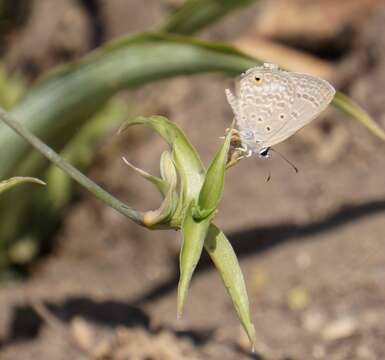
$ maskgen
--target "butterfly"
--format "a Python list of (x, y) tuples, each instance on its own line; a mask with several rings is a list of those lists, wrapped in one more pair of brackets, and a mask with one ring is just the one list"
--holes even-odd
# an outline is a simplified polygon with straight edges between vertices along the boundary
[(334, 87), (324, 80), (317, 77), (305, 74), (281, 70), (276, 64), (265, 63), (261, 66), (253, 67), (242, 74), (236, 85), (235, 95), (228, 89), (226, 89), (226, 96), (235, 116), (235, 123), (245, 156), (256, 154), (260, 157), (265, 158), (269, 157), (269, 151), (272, 146), (283, 141), (316, 118), (333, 100), (335, 93)]

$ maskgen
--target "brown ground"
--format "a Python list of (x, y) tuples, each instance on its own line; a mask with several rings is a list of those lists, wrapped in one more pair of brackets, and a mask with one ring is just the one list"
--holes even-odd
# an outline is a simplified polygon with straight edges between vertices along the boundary
[[(54, 251), (35, 264), (27, 281), (3, 286), (0, 290), (0, 359), (87, 359), (83, 349), (105, 359), (300, 359), (385, 359), (385, 251), (385, 174), (384, 145), (356, 123), (343, 117), (335, 110), (331, 111), (278, 148), (300, 168), (298, 176), (276, 155), (267, 162), (250, 158), (228, 172), (225, 193), (216, 221), (228, 234), (240, 259), (247, 283), (258, 340), (257, 356), (252, 355), (223, 285), (209, 260), (205, 256), (200, 263), (190, 291), (184, 319), (176, 322), (176, 295), (179, 234), (171, 231), (150, 232), (135, 225), (83, 192), (80, 201), (68, 209), (63, 225), (54, 240)], [(222, 90), (232, 82), (221, 75), (202, 75), (175, 79), (147, 86), (132, 94), (142, 105), (142, 114), (162, 113), (182, 126), (207, 163), (213, 155), (232, 116)], [(385, 6), (357, 25), (356, 17), (347, 27), (352, 30), (343, 36), (350, 45), (342, 54), (327, 50), (336, 45), (333, 37), (326, 33), (322, 37), (322, 53), (315, 54), (333, 61), (333, 67), (351, 72), (345, 89), (385, 126), (385, 25)], [(157, 157), (164, 145), (155, 135), (150, 135), (135, 147), (119, 144), (102, 148), (97, 161), (89, 172), (91, 176), (121, 198), (141, 209), (154, 208), (159, 200), (155, 192), (129, 171), (119, 159), (122, 152), (136, 164), (153, 172), (157, 171)], [(158, 1), (136, 1), (100, 0), (96, 18), (104, 28), (92, 28), (76, 48), (65, 53), (65, 58), (76, 57), (93, 47), (95, 43), (134, 29), (151, 27), (161, 19), (166, 7)], [(7, 53), (8, 61), (22, 69), (28, 63), (37, 73), (63, 59), (47, 42), (48, 59), (40, 52), (28, 58), (28, 45), (19, 48), (15, 42)], [(252, 31), (257, 5), (226, 20), (204, 35), (215, 38), (231, 39)], [(43, 300), (60, 323), (52, 326), (44, 324), (28, 302), (30, 298)], [(95, 24), (95, 19), (74, 1), (61, 0), (63, 10), (68, 7), (81, 24)], [(30, 30), (12, 34), (28, 44)], [(35, 0), (42, 6), (49, 7), (50, 0)], [(270, 169), (273, 180), (264, 182)]]

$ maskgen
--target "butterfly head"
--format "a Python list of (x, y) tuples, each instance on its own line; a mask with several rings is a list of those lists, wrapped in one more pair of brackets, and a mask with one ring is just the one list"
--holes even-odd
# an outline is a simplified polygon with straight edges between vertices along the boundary
[(257, 155), (258, 157), (266, 159), (269, 158), (269, 153), (270, 147), (264, 146), (262, 142), (258, 140), (256, 135), (253, 130), (248, 129), (244, 129), (237, 132), (240, 141), (242, 145), (247, 151), (250, 155), (253, 154)]

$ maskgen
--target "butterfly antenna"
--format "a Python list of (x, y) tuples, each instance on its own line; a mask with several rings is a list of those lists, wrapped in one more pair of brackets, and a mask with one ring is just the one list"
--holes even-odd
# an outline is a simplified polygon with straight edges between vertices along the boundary
[(273, 151), (276, 153), (292, 167), (297, 174), (299, 171), (299, 169), (288, 159), (282, 154), (275, 149), (271, 148), (269, 149)]

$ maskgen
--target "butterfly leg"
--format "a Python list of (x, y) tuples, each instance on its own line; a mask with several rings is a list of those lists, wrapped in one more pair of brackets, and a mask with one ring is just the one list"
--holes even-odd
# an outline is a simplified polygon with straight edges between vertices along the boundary
[(245, 145), (243, 144), (240, 144), (240, 146), (234, 148), (235, 151), (238, 151), (242, 153), (244, 155), (241, 157), (245, 157), (247, 158), (252, 156), (253, 152), (251, 149), (247, 149), (249, 148)]

